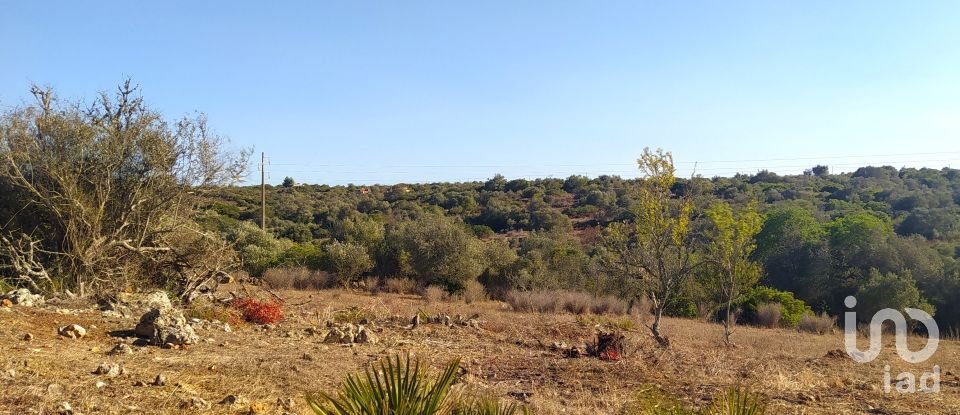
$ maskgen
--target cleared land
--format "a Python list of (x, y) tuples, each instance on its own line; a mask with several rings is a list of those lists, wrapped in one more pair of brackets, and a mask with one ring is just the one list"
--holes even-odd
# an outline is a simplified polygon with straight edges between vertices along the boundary
[[(629, 334), (630, 354), (618, 363), (589, 358), (567, 358), (550, 347), (553, 342), (582, 343), (592, 339), (598, 324), (630, 325), (619, 318), (513, 312), (503, 303), (424, 302), (420, 297), (343, 291), (284, 291), (287, 318), (277, 326), (241, 325), (228, 332), (218, 327), (197, 325), (202, 342), (179, 350), (134, 345), (132, 354), (111, 356), (108, 352), (119, 342), (110, 332), (132, 329), (138, 318), (107, 317), (89, 303), (61, 303), (32, 308), (14, 306), (10, 312), (0, 312), (0, 414), (55, 414), (62, 402), (69, 402), (75, 411), (86, 414), (173, 413), (235, 414), (239, 413), (308, 414), (304, 396), (311, 391), (334, 391), (344, 376), (394, 353), (414, 353), (436, 366), (458, 357), (463, 365), (460, 387), (526, 403), (537, 414), (623, 414), (638, 397), (662, 393), (702, 407), (717, 393), (735, 385), (748, 385), (768, 398), (773, 414), (960, 414), (960, 343), (944, 340), (932, 360), (915, 366), (902, 362), (895, 353), (892, 336), (886, 336), (883, 354), (871, 364), (857, 364), (843, 353), (841, 333), (820, 336), (788, 330), (741, 328), (733, 335), (738, 347), (722, 347), (720, 326), (691, 320), (667, 319), (664, 327), (673, 342), (670, 350), (659, 349), (637, 323)], [(888, 363), (894, 375), (907, 370), (918, 376), (938, 364), (942, 370), (940, 394), (884, 394), (881, 381)], [(327, 320), (349, 321), (364, 318), (374, 321), (380, 343), (345, 346), (322, 343)], [(480, 315), (480, 328), (423, 324), (414, 330), (406, 326), (418, 310), (427, 314)], [(88, 335), (79, 341), (59, 337), (57, 327), (77, 323), (88, 329)], [(92, 373), (103, 362), (121, 364), (126, 372), (116, 378)], [(148, 385), (160, 374), (168, 378), (163, 386)], [(241, 398), (237, 404), (219, 403), (230, 394)], [(195, 397), (209, 403), (209, 409), (197, 409)], [(913, 350), (919, 350), (924, 339), (912, 339)]]

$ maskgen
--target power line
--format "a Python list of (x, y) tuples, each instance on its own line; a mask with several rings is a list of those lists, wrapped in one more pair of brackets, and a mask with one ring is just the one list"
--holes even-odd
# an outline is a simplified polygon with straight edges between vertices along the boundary
[[(550, 164), (437, 164), (376, 165), (376, 167), (398, 169), (402, 170), (341, 170), (336, 167), (357, 167), (365, 164), (316, 164), (294, 163), (270, 163), (271, 166), (285, 166), (294, 168), (283, 168), (272, 171), (282, 174), (321, 174), (325, 176), (356, 175), (373, 177), (336, 179), (333, 183), (350, 183), (360, 185), (398, 183), (474, 182), (487, 180), (497, 171), (507, 170), (511, 178), (528, 179), (566, 177), (572, 174), (595, 175), (613, 175), (629, 178), (639, 176), (639, 171), (635, 169), (623, 169), (624, 166), (636, 166), (635, 163)], [(808, 164), (783, 164), (783, 162), (807, 160), (834, 160), (843, 162), (828, 164), (832, 171), (837, 168), (885, 165), (902, 166), (920, 163), (926, 164), (941, 163), (948, 165), (960, 162), (960, 158), (943, 158), (939, 159), (909, 158), (926, 155), (950, 156), (960, 154), (960, 151), (834, 156), (803, 157), (685, 162), (675, 162), (675, 164), (694, 164), (688, 167), (677, 166), (678, 176), (696, 174), (711, 177), (753, 173), (764, 170), (788, 174), (798, 174), (812, 166)], [(454, 171), (427, 173), (418, 169), (448, 168)], [(750, 166), (716, 166), (723, 163), (749, 163), (755, 163)], [(577, 168), (577, 172), (563, 172), (557, 170), (564, 168)], [(850, 159), (882, 158), (890, 158), (883, 160), (843, 160)], [(470, 177), (456, 177), (456, 174), (470, 174)], [(476, 173), (483, 174), (485, 177), (472, 177)], [(297, 165), (309, 168), (296, 169)]]
[[(724, 160), (675, 161), (674, 164), (702, 164), (725, 163), (743, 163), (747, 162), (756, 163), (780, 161), (825, 160), (883, 157), (906, 157), (915, 156), (960, 154), (960, 151), (946, 151), (942, 152), (903, 153), (860, 155), (830, 156), (802, 157), (758, 159)], [(504, 164), (399, 164), (381, 165), (381, 167), (400, 168), (414, 167), (419, 168), (494, 168), (517, 167), (528, 167), (529, 163), (519, 164)], [(565, 164), (544, 164), (543, 167), (583, 167), (606, 166), (635, 166), (637, 163), (607, 163)], [(321, 167), (348, 167), (357, 166), (354, 164), (294, 163), (271, 163), (271, 166), (298, 166)], [(906, 160), (908, 161), (927, 162), (937, 160)]]

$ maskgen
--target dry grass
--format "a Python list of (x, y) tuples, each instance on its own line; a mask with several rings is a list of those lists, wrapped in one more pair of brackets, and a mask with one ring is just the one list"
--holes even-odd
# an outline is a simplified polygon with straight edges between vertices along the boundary
[(421, 297), (429, 304), (440, 302), (448, 299), (448, 294), (445, 289), (438, 286), (428, 286), (423, 289), (421, 293)]
[(389, 278), (384, 281), (383, 290), (388, 293), (403, 294), (415, 294), (417, 291), (417, 284), (414, 280), (407, 278)]
[(599, 315), (623, 315), (628, 313), (628, 305), (620, 299), (611, 296), (595, 297), (587, 293), (566, 291), (514, 291), (508, 293), (506, 297), (507, 301), (515, 311), (546, 313), (555, 313), (563, 311), (575, 314), (582, 314), (591, 313)]
[(775, 328), (779, 326), (782, 315), (782, 306), (776, 302), (771, 304), (764, 304), (759, 306), (757, 310), (757, 314), (758, 326), (766, 328)]
[(485, 287), (479, 282), (475, 280), (469, 280), (465, 285), (462, 295), (461, 293), (463, 301), (467, 304), (471, 304), (475, 302), (486, 301), (488, 297)]
[(363, 288), (370, 292), (375, 294), (380, 292), (381, 289), (380, 284), (380, 278), (373, 276), (369, 276), (362, 279), (362, 284)]
[(235, 308), (226, 307), (212, 302), (205, 298), (201, 298), (193, 302), (188, 308), (184, 310), (184, 315), (189, 318), (198, 318), (203, 320), (214, 321), (214, 320), (224, 322), (234, 326), (237, 326), (244, 323), (245, 321), (241, 312)]
[(331, 287), (334, 282), (334, 278), (327, 273), (320, 271), (316, 271), (310, 270), (304, 267), (285, 267), (283, 268), (270, 268), (265, 271), (262, 278), (265, 285), (272, 289), (318, 290)]
[[(791, 329), (738, 328), (734, 335), (735, 348), (722, 347), (722, 329), (717, 325), (691, 320), (664, 318), (663, 329), (672, 341), (667, 351), (655, 345), (641, 326), (630, 329), (629, 317), (581, 317), (568, 314), (513, 313), (506, 304), (490, 301), (473, 303), (447, 302), (425, 305), (421, 299), (405, 295), (371, 294), (345, 290), (303, 291), (279, 290), (289, 306), (284, 320), (272, 328), (244, 324), (229, 332), (206, 326), (195, 328), (204, 341), (180, 350), (133, 346), (134, 354), (114, 356), (107, 353), (119, 340), (108, 333), (133, 328), (138, 318), (105, 317), (91, 305), (69, 305), (75, 312), (51, 306), (42, 308), (14, 308), (0, 316), (0, 414), (54, 414), (60, 402), (69, 402), (77, 412), (105, 415), (195, 413), (218, 415), (245, 413), (310, 414), (303, 397), (310, 391), (334, 391), (346, 374), (355, 373), (381, 358), (399, 353), (425, 357), (434, 368), (458, 356), (464, 369), (459, 388), (489, 393), (508, 401), (527, 403), (536, 414), (620, 414), (652, 385), (665, 397), (695, 408), (709, 407), (712, 398), (729, 387), (747, 386), (767, 397), (772, 414), (832, 415), (921, 413), (928, 414), (960, 413), (960, 378), (952, 374), (960, 367), (960, 343), (944, 341), (932, 359), (916, 366), (901, 361), (890, 343), (876, 361), (861, 365), (844, 356), (841, 334), (814, 335)], [(545, 346), (555, 342), (582, 344), (594, 339), (596, 325), (626, 328), (631, 353), (617, 364), (590, 358), (569, 359)], [(884, 394), (881, 387), (885, 364), (895, 374), (906, 370), (918, 375), (938, 364), (944, 372), (941, 394)], [(381, 343), (343, 347), (322, 343), (325, 320), (352, 321), (363, 318), (374, 319)], [(481, 329), (424, 324), (413, 330), (406, 326), (416, 312), (480, 315)], [(88, 335), (80, 340), (58, 339), (56, 326), (75, 323), (87, 327)], [(101, 362), (120, 363), (128, 373), (115, 378), (90, 374)], [(180, 407), (194, 397), (210, 402), (210, 409), (201, 411)], [(159, 373), (169, 378), (165, 386), (132, 386), (136, 381), (150, 382)], [(231, 394), (243, 397), (248, 403), (234, 406), (216, 403)], [(911, 350), (920, 350), (925, 339), (910, 337)], [(30, 341), (21, 340), (28, 331), (35, 337)]]
[(836, 318), (832, 317), (825, 313), (818, 314), (820, 315), (806, 314), (801, 317), (798, 327), (800, 331), (811, 333), (822, 334), (831, 333), (836, 325)]

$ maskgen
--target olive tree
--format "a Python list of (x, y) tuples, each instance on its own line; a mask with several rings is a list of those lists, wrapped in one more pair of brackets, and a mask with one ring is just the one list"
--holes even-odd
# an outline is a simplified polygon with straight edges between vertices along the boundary
[(347, 287), (360, 276), (373, 269), (374, 264), (367, 250), (364, 246), (350, 242), (345, 243), (339, 241), (335, 241), (326, 247), (326, 256), (327, 270), (337, 275), (340, 285)]
[(202, 231), (193, 220), (198, 195), (211, 187), (237, 182), (245, 173), (249, 151), (229, 151), (227, 140), (211, 131), (203, 114), (170, 122), (148, 107), (128, 79), (113, 94), (103, 93), (89, 105), (59, 100), (50, 88), (32, 87), (35, 103), (5, 112), (0, 119), (0, 183), (16, 191), (4, 203), (14, 206), (15, 217), (4, 218), (5, 226), (0, 232), (0, 263), (4, 277), (40, 289), (51, 290), (62, 287), (86, 296), (105, 288), (124, 288), (145, 283), (177, 287), (181, 294), (188, 295), (200, 285), (228, 269), (233, 263), (230, 247), (215, 234)]

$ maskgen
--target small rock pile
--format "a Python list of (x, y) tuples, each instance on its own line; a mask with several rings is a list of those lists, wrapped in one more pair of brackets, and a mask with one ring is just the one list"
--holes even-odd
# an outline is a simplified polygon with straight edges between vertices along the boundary
[[(479, 314), (475, 314), (469, 317), (465, 317), (459, 314), (452, 317), (444, 313), (438, 313), (438, 314), (426, 317), (426, 323), (431, 324), (441, 324), (449, 327), (460, 326), (478, 329), (480, 328)], [(423, 322), (418, 313), (413, 319), (411, 323), (414, 329)]]
[(158, 292), (149, 295), (146, 300), (151, 309), (142, 315), (135, 329), (136, 335), (146, 339), (150, 344), (165, 347), (175, 347), (197, 343), (200, 339), (181, 311), (173, 307), (164, 292)]
[(323, 341), (325, 343), (343, 344), (366, 343), (375, 344), (380, 341), (369, 325), (348, 323), (340, 324), (328, 323), (329, 330)]
[(45, 302), (43, 296), (39, 294), (34, 294), (25, 288), (21, 288), (8, 292), (0, 297), (0, 300), (5, 304), (17, 305), (27, 307), (42, 306)]
[(191, 318), (187, 321), (189, 325), (195, 328), (221, 331), (228, 332), (228, 333), (233, 331), (232, 327), (228, 323), (222, 322), (218, 320), (205, 320), (197, 318)]

